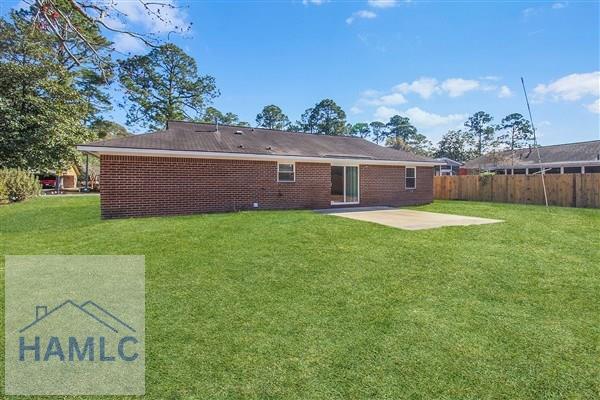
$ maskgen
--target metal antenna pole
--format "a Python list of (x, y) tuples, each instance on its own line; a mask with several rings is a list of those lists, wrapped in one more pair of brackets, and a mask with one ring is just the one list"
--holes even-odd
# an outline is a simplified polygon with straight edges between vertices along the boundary
[(534, 145), (536, 149), (537, 153), (541, 176), (545, 202), (546, 207), (548, 210), (548, 200), (546, 187), (545, 182), (545, 173), (544, 168), (542, 164), (541, 156), (539, 150), (539, 146), (537, 145), (537, 141), (536, 130), (533, 122), (532, 115), (530, 107), (523, 77), (521, 77), (521, 81), (525, 97), (529, 115), (530, 122), (532, 127)]

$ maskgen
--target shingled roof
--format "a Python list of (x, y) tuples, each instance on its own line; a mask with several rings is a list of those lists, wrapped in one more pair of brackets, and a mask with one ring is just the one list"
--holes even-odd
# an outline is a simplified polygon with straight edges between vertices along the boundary
[(219, 125), (217, 130), (215, 124), (169, 121), (166, 130), (132, 136), (94, 142), (78, 146), (79, 150), (97, 153), (123, 153), (149, 151), (160, 151), (165, 154), (176, 152), (180, 155), (186, 152), (197, 155), (204, 153), (245, 156), (288, 157), (364, 160), (404, 161), (418, 163), (436, 163), (435, 160), (404, 151), (383, 147), (364, 139), (347, 136), (332, 136), (227, 125)]
[[(590, 163), (595, 164), (600, 162), (600, 140), (543, 146), (539, 146), (539, 152), (543, 165), (582, 164)], [(465, 163), (464, 168), (474, 169), (479, 168), (484, 169), (513, 168), (520, 168), (535, 167), (539, 164), (537, 149), (535, 148), (516, 149), (512, 157), (513, 152), (509, 150), (476, 158)]]

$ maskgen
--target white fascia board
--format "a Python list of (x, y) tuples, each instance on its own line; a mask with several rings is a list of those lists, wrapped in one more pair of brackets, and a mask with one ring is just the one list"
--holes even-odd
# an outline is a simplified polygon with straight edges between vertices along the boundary
[(432, 167), (438, 165), (443, 165), (443, 163), (433, 162), (395, 161), (391, 160), (387, 160), (327, 158), (317, 157), (272, 155), (264, 154), (229, 153), (219, 152), (184, 151), (172, 150), (150, 149), (128, 148), (123, 148), (100, 146), (78, 145), (77, 149), (81, 151), (101, 155), (154, 156), (211, 159), (242, 160), (267, 161), (290, 162), (304, 162), (323, 163), (339, 165), (384, 165), (417, 166)]

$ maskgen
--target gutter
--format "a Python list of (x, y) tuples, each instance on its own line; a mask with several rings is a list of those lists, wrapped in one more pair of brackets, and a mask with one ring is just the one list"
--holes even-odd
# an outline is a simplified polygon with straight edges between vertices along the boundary
[[(533, 163), (527, 164), (515, 164), (514, 166), (494, 165), (483, 165), (481, 169), (516, 169), (533, 168), (537, 168), (541, 165), (544, 167), (550, 167), (573, 166), (575, 167), (580, 166), (596, 166), (600, 165), (600, 161), (596, 160), (591, 160), (589, 161), (574, 161), (552, 162)], [(476, 166), (463, 166), (463, 168), (468, 169), (480, 169)]]
[(193, 158), (236, 160), (272, 161), (287, 162), (303, 162), (326, 163), (336, 165), (384, 165), (415, 166), (432, 167), (446, 164), (441, 162), (385, 160), (377, 159), (352, 158), (311, 157), (307, 156), (258, 154), (248, 153), (236, 153), (214, 152), (152, 149), (112, 147), (104, 146), (77, 145), (77, 150), (97, 155), (103, 154), (108, 155), (143, 156), (157, 156), (170, 157)]

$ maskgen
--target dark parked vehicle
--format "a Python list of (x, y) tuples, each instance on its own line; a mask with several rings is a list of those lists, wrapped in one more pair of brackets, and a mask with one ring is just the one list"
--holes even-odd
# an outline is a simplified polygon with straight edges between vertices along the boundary
[(55, 188), (56, 182), (56, 177), (52, 176), (41, 176), (39, 179), (40, 184), (41, 184), (43, 189), (54, 188)]

